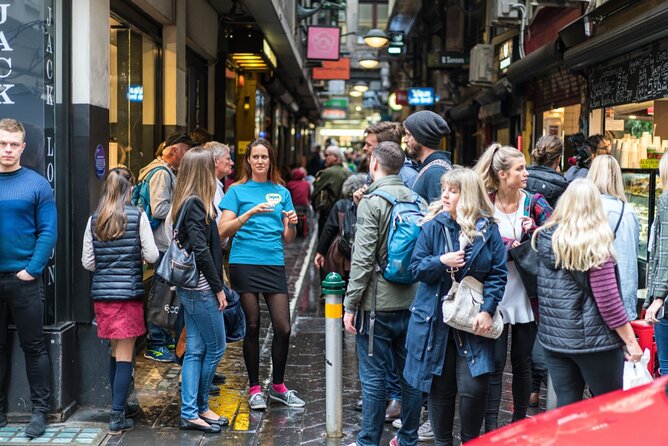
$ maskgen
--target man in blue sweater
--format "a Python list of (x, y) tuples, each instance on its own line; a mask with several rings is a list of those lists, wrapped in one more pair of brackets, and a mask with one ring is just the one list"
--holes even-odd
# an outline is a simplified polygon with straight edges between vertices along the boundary
[(409, 115), (404, 122), (405, 135), (404, 140), (408, 157), (420, 163), (420, 169), (411, 189), (419, 195), (429, 203), (440, 200), (441, 192), (441, 184), (440, 180), (443, 174), (451, 170), (450, 152), (439, 150), (441, 139), (451, 132), (445, 120), (439, 115), (431, 111), (423, 110)]
[(25, 147), (25, 130), (20, 122), (8, 118), (0, 120), (0, 208), (3, 214), (0, 220), (0, 428), (8, 424), (4, 414), (6, 378), (8, 373), (8, 359), (7, 334), (10, 314), (16, 327), (25, 358), (26, 368), (31, 395), (33, 416), (25, 431), (26, 435), (33, 438), (41, 436), (45, 432), (46, 415), (49, 410), (51, 371), (49, 359), (43, 336), (43, 326), (44, 312), (42, 274), (56, 242), (57, 232), (56, 210), (53, 192), (47, 180), (33, 171), (21, 167), (20, 159)]

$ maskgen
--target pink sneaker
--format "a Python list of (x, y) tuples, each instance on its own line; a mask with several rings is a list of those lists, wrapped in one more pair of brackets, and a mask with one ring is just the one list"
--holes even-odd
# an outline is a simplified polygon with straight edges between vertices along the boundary
[(391, 439), (389, 443), (389, 446), (400, 446), (397, 435)]

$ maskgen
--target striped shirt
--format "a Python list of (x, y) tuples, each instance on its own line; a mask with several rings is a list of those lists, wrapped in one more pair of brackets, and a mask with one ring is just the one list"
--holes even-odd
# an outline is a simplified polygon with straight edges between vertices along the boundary
[(589, 280), (593, 295), (602, 318), (608, 327), (611, 329), (619, 328), (628, 322), (628, 317), (624, 308), (619, 291), (614, 262), (609, 260), (601, 266), (593, 268), (589, 270)]

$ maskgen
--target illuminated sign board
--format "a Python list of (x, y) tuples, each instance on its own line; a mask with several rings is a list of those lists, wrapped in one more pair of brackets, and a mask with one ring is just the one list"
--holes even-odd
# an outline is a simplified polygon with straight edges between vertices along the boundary
[(433, 105), (435, 101), (435, 94), (433, 88), (428, 87), (426, 88), (412, 88), (408, 89), (408, 105), (417, 106), (424, 106)]
[(129, 102), (142, 102), (143, 100), (143, 86), (141, 85), (129, 85), (127, 91), (126, 96)]

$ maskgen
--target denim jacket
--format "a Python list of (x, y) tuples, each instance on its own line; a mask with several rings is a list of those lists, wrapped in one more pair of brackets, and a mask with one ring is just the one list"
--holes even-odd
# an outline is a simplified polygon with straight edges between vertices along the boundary
[(621, 295), (624, 307), (630, 320), (635, 320), (637, 316), (636, 305), (637, 305), (638, 273), (637, 251), (639, 243), (639, 223), (638, 218), (631, 205), (625, 203), (623, 214), (620, 222), (620, 214), (622, 210), (622, 202), (617, 198), (607, 195), (602, 195), (602, 203), (609, 225), (613, 231), (617, 228), (614, 243), (617, 267), (620, 275), (620, 283)]
[[(404, 376), (410, 385), (424, 392), (429, 392), (433, 375), (442, 375), (448, 338), (453, 335), (459, 356), (465, 359), (474, 378), (494, 370), (493, 355), (495, 340), (452, 329), (443, 322), (441, 298), (451, 287), (452, 281), (446, 266), (440, 262), (440, 256), (447, 251), (443, 227), (449, 230), (455, 251), (459, 249), (460, 226), (446, 213), (441, 213), (423, 226), (412, 257), (411, 270), (420, 283), (417, 294), (410, 308), (411, 314), (406, 341), (407, 355)], [(484, 284), (484, 301), (480, 309), (493, 315), (503, 296), (507, 279), (506, 250), (495, 222), (485, 219), (479, 219), (478, 227), (482, 234), (473, 241), (471, 256), (461, 274), (473, 276)], [(458, 281), (464, 276), (457, 275)]]

